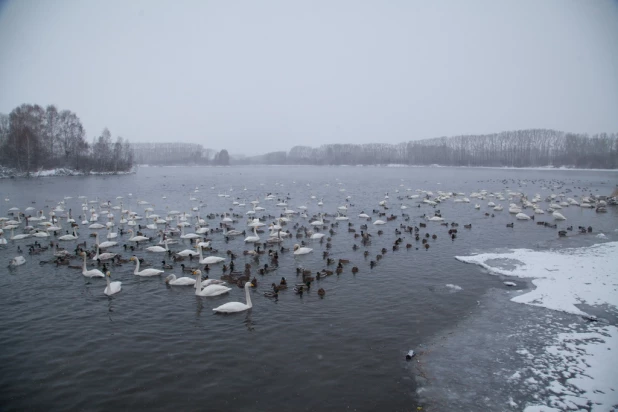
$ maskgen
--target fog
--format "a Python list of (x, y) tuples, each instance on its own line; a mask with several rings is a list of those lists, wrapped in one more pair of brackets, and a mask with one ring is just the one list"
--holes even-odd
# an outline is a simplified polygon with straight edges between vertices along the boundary
[(52, 104), (78, 113), (91, 140), (105, 128), (133, 142), (192, 142), (238, 154), (251, 155), (303, 145), (317, 146), (327, 143), (399, 142), (434, 137), (530, 128), (546, 128), (587, 133), (618, 131), (618, 2), (610, 1), (550, 0), (540, 1), (363, 1), (349, 0), (304, 2), (276, 1), (48, 1), (17, 0), (0, 3), (0, 113), (7, 113), (22, 103)]

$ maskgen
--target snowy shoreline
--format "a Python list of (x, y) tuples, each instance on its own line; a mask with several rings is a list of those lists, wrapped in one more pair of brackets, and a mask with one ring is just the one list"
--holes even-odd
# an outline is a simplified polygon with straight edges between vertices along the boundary
[(29, 176), (23, 172), (18, 172), (13, 169), (4, 168), (0, 167), (0, 179), (19, 178), (57, 177), (76, 176), (102, 176), (125, 175), (137, 173), (137, 168), (133, 168), (129, 171), (105, 172), (84, 171), (67, 168), (57, 168), (46, 170), (40, 170), (35, 172), (31, 172)]
[[(515, 249), (505, 252), (456, 257), (458, 261), (479, 265), (493, 275), (510, 278), (520, 284), (513, 289), (493, 290), (479, 303), (479, 309), (462, 324), (432, 342), (419, 358), (420, 385), (419, 396), (426, 399), (428, 410), (470, 409), (470, 405), (488, 410), (513, 410), (529, 412), (553, 412), (567, 410), (610, 411), (618, 405), (618, 375), (614, 365), (618, 364), (618, 270), (618, 242), (614, 241), (584, 247), (541, 251), (525, 249)], [(532, 288), (521, 285), (522, 281), (533, 284)], [(589, 313), (593, 311), (602, 315), (597, 318)]]

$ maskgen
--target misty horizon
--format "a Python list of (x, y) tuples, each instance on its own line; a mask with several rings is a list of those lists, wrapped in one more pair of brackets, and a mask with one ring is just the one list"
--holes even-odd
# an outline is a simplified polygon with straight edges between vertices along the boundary
[(179, 4), (146, 1), (89, 3), (68, 0), (51, 2), (9, 1), (0, 4), (0, 113), (6, 114), (24, 102), (74, 111), (85, 126), (88, 141), (100, 135), (104, 128), (132, 142), (185, 142), (247, 156), (291, 149), (299, 145), (315, 147), (331, 143), (398, 143), (444, 136), (477, 135), (513, 130), (542, 128), (589, 134), (618, 131), (618, 78), (615, 73), (618, 62), (618, 3), (610, 1), (588, 2), (567, 1), (525, 2), (398, 2), (386, 4), (347, 1), (294, 4), (282, 1), (229, 3), (186, 1)]

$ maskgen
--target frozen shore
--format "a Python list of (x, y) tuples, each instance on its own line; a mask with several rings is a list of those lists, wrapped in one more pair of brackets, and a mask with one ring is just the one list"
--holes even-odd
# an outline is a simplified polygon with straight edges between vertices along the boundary
[(67, 168), (56, 168), (31, 172), (29, 176), (24, 172), (19, 172), (13, 169), (0, 167), (0, 179), (11, 178), (18, 178), (29, 177), (33, 178), (40, 177), (67, 176), (79, 176), (102, 175), (118, 175), (135, 174), (137, 171), (136, 166), (129, 171), (105, 172), (99, 172), (78, 170)]
[[(518, 249), (503, 253), (491, 253), (456, 257), (463, 262), (477, 264), (491, 273), (514, 281), (516, 286), (492, 291), (479, 304), (477, 311), (455, 328), (432, 342), (422, 351), (415, 365), (419, 376), (419, 397), (429, 410), (507, 410), (533, 412), (549, 412), (570, 410), (613, 411), (618, 407), (618, 330), (618, 241), (584, 247), (544, 251)], [(535, 288), (528, 288), (530, 279)]]

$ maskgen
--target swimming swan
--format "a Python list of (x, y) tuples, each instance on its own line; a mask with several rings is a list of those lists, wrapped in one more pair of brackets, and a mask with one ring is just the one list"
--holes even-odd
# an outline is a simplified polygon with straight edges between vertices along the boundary
[(135, 261), (136, 263), (136, 267), (134, 271), (134, 275), (143, 276), (155, 276), (164, 273), (164, 271), (162, 270), (150, 268), (139, 271), (140, 264), (139, 260), (136, 256), (132, 256), (129, 261)]
[(221, 295), (221, 294), (229, 292), (231, 288), (222, 285), (216, 284), (211, 284), (207, 286), (202, 288), (201, 273), (200, 269), (192, 272), (198, 277), (195, 283), (195, 296), (204, 296), (208, 297)]
[(230, 313), (241, 312), (252, 308), (252, 304), (249, 292), (249, 289), (254, 285), (250, 282), (245, 283), (246, 300), (246, 304), (239, 302), (229, 302), (213, 309), (214, 312), (221, 313)]
[(87, 270), (86, 263), (86, 253), (81, 251), (80, 255), (83, 256), (83, 261), (82, 272), (83, 276), (90, 277), (105, 277), (105, 276), (101, 271), (97, 269)]
[(119, 281), (110, 282), (111, 273), (108, 271), (106, 277), (107, 285), (104, 291), (104, 294), (109, 296), (117, 293), (121, 291), (121, 282)]

